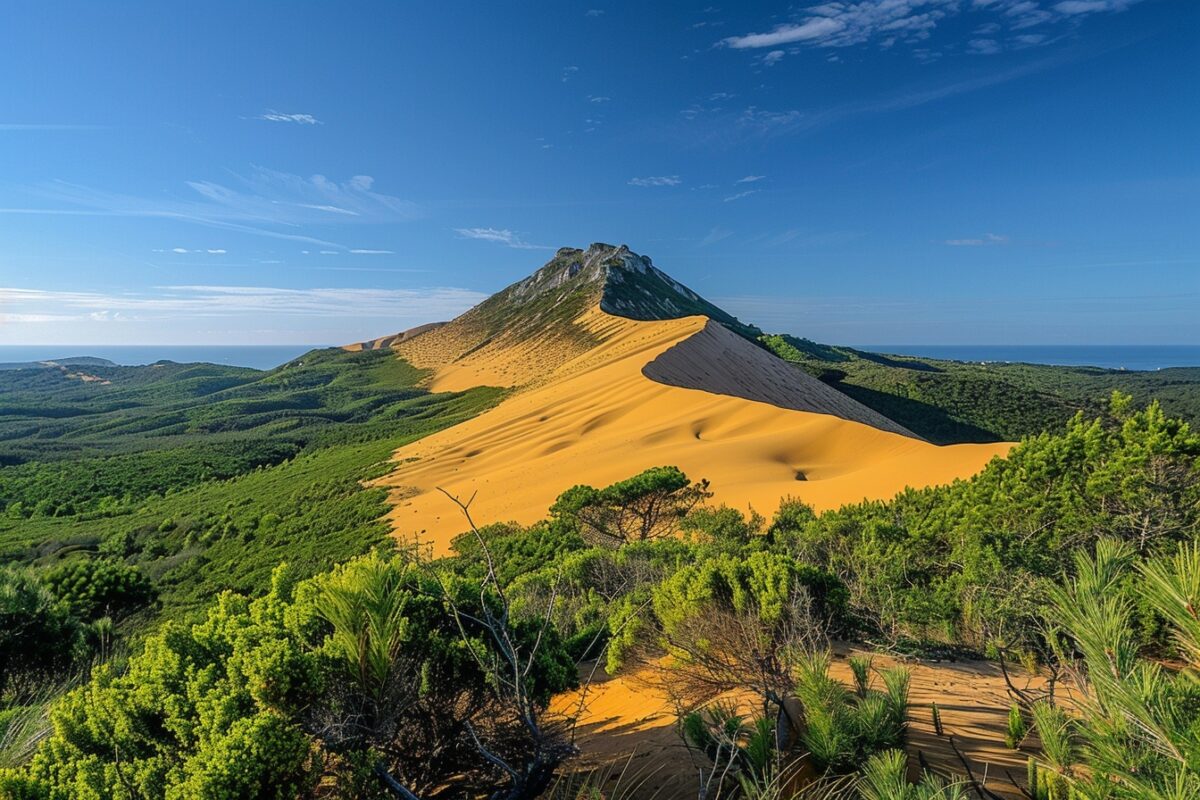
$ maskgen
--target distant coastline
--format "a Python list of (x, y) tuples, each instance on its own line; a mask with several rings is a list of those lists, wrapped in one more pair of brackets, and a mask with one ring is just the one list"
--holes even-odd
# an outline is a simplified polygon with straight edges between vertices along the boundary
[(1200, 367), (1200, 345), (934, 345), (869, 344), (855, 345), (855, 349), (894, 355), (903, 355), (971, 362), (1014, 362), (1061, 366), (1085, 366), (1136, 371), (1148, 371), (1176, 367)]
[[(971, 362), (1014, 362), (1062, 366), (1088, 366), (1112, 369), (1147, 371), (1176, 367), (1200, 367), (1200, 345), (937, 345), (872, 344), (853, 345), (854, 349), (893, 355), (904, 355)], [(82, 344), (78, 345), (0, 345), (0, 364), (39, 361), (85, 356), (107, 359), (121, 365), (141, 365), (167, 360), (183, 363), (202, 362), (266, 370), (276, 367), (323, 345), (252, 345), (236, 346), (202, 345), (179, 346), (135, 345), (107, 346)]]
[(78, 344), (74, 345), (0, 345), (0, 364), (32, 362), (84, 356), (102, 358), (124, 366), (144, 365), (166, 360), (182, 363), (200, 362), (267, 370), (281, 365), (323, 345), (255, 345), (233, 346), (207, 345), (174, 346), (170, 345), (101, 345)]

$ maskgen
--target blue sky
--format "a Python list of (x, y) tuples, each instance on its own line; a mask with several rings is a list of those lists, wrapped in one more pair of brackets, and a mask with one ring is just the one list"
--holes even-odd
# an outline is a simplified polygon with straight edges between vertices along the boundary
[(1200, 4), (1185, 0), (890, 0), (823, 4), (540, 2), (506, 3), (71, 3), (47, 1), (6, 3), (0, 81), (0, 344), (343, 343), (450, 317), (541, 265), (558, 246), (621, 241), (735, 314), (765, 328), (837, 343), (1200, 343)]

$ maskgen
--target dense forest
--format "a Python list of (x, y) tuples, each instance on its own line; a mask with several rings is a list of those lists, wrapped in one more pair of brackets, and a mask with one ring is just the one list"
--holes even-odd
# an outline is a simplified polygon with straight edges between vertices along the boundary
[[(1166, 371), (1139, 376), (1010, 365), (910, 364), (791, 339), (766, 344), (820, 376), (931, 439), (1021, 438), (1021, 445), (970, 480), (822, 513), (788, 500), (770, 520), (711, 504), (705, 478), (663, 465), (609, 486), (571, 488), (532, 527), (472, 518), (469, 498), (460, 498), (464, 529), (448, 559), (395, 547), (382, 520), (388, 498), (371, 484), (397, 446), (486, 410), (501, 397), (497, 390), (435, 395), (419, 387), (421, 372), (382, 353), (316, 352), (267, 373), (194, 364), (131, 368), (90, 365), (88, 383), (59, 370), (6, 371), (0, 438), (0, 799), (505, 797), (635, 797), (619, 776), (576, 769), (576, 716), (550, 702), (603, 672), (653, 671), (676, 705), (680, 744), (703, 758), (696, 789), (701, 797), (920, 799), (989, 796), (980, 776), (908, 763), (909, 672), (855, 656), (848, 683), (831, 674), (831, 647), (847, 640), (893, 658), (989, 658), (1010, 670), (1050, 675), (1048, 688), (1034, 692), (1012, 685), (1008, 748), (1023, 747), (1030, 762), (1011, 788), (1030, 799), (1200, 797), (1200, 545), (1200, 437), (1189, 425), (1195, 395), (1173, 394)], [(736, 707), (711, 701), (729, 695), (751, 700)]]
[(802, 338), (779, 334), (760, 337), (759, 341), (774, 353), (930, 441), (941, 444), (969, 441), (1011, 441), (1063, 426), (1078, 410), (1093, 416), (1101, 412), (1103, 401), (1113, 390), (1129, 394), (1141, 405), (1157, 399), (1168, 414), (1193, 423), (1200, 421), (1200, 368), (1174, 368), (1151, 371), (1130, 371), (1089, 367), (1071, 367), (1002, 362), (980, 363), (881, 354), (813, 342)]

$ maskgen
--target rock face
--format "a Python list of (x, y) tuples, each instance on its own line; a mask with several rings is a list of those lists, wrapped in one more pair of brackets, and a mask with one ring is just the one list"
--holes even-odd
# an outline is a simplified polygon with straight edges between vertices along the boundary
[(704, 315), (747, 337), (754, 338), (761, 331), (736, 319), (654, 266), (650, 258), (633, 252), (625, 245), (594, 243), (585, 250), (563, 247), (549, 261), (531, 275), (503, 289), (446, 325), (433, 324), (356, 345), (356, 350), (394, 347), (431, 332), (443, 339), (458, 339), (464, 346), (460, 354), (500, 337), (510, 340), (542, 340), (575, 339), (580, 334), (569, 329), (576, 318), (596, 304), (607, 313), (638, 320), (667, 320), (696, 315)]

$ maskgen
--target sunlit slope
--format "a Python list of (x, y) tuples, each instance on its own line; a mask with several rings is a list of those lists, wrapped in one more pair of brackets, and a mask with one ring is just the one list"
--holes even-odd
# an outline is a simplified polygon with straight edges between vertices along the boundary
[[(557, 495), (577, 482), (602, 486), (656, 465), (677, 465), (693, 478), (708, 478), (717, 503), (771, 515), (784, 497), (795, 496), (822, 510), (868, 498), (888, 498), (904, 488), (941, 484), (974, 474), (995, 456), (1007, 453), (1010, 444), (935, 446), (915, 438), (873, 412), (869, 420), (890, 430), (835, 415), (859, 415), (865, 408), (796, 370), (795, 380), (771, 363), (758, 363), (761, 350), (703, 316), (660, 321), (637, 321), (611, 315), (594, 306), (574, 321), (593, 346), (549, 371), (541, 383), (517, 393), (489, 412), (396, 451), (397, 468), (381, 482), (394, 489), (393, 530), (402, 541), (420, 540), (442, 555), (465, 526), (461, 514), (439, 489), (463, 498), (476, 497), (470, 510), (478, 523), (513, 521), (528, 524), (542, 518)], [(528, 370), (529, 351), (520, 347), (492, 353), (475, 371), (474, 379)], [(450, 376), (465, 377), (460, 364), (443, 367)]]

